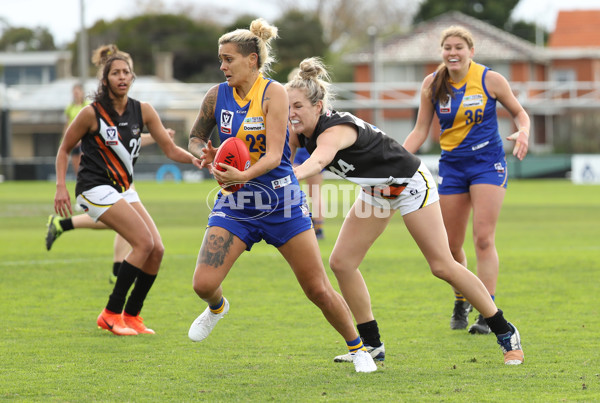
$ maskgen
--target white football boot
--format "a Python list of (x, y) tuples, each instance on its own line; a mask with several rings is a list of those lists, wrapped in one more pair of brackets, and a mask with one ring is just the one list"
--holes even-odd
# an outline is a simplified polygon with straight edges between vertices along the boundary
[(208, 306), (203, 313), (197, 317), (195, 321), (192, 324), (189, 330), (188, 335), (192, 341), (199, 342), (203, 340), (208, 337), (211, 332), (216, 325), (218, 321), (222, 318), (228, 313), (229, 309), (229, 303), (227, 299), (223, 297), (224, 301), (224, 307), (222, 312), (218, 314), (213, 314)]

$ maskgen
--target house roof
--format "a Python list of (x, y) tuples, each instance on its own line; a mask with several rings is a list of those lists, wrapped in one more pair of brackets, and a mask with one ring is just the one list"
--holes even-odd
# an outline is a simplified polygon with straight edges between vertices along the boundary
[(579, 47), (600, 47), (600, 36), (597, 31), (600, 26), (600, 9), (595, 10), (578, 10), (560, 11), (557, 18), (555, 30), (551, 33), (548, 46), (551, 48), (570, 47), (568, 48)]
[[(470, 31), (474, 38), (475, 56), (479, 62), (485, 62), (503, 60), (533, 60), (540, 61), (544, 60), (542, 51), (533, 44), (482, 21), (453, 10), (432, 19), (419, 24), (408, 34), (392, 37), (381, 44), (380, 58), (382, 62), (405, 63), (440, 63), (440, 40), (442, 32), (451, 25), (460, 25)], [(364, 64), (372, 61), (373, 53), (371, 47), (355, 53), (350, 54), (344, 59), (351, 64)]]

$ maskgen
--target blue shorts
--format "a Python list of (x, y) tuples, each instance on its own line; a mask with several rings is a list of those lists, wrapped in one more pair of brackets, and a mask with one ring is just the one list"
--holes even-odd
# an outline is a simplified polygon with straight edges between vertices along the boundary
[(253, 244), (262, 240), (276, 247), (280, 247), (295, 236), (313, 227), (309, 208), (304, 197), (302, 203), (291, 207), (288, 209), (280, 209), (258, 217), (252, 217), (251, 213), (244, 217), (243, 212), (237, 211), (233, 214), (229, 215), (227, 209), (221, 209), (218, 211), (213, 211), (209, 216), (208, 227), (215, 226), (223, 228), (227, 230), (242, 240), (246, 245), (246, 250), (250, 251)]
[(438, 185), (438, 192), (442, 195), (450, 195), (455, 194), (468, 193), (471, 185), (480, 184), (490, 184), (507, 188), (508, 173), (505, 153), (502, 147), (494, 147), (489, 150), (485, 149), (477, 153), (470, 156), (453, 156), (448, 153), (443, 153), (439, 162)]

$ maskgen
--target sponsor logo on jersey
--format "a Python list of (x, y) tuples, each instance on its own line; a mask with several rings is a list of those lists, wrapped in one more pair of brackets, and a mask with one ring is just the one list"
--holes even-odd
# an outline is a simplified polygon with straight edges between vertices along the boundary
[(108, 146), (114, 146), (119, 144), (117, 127), (113, 126), (107, 127), (106, 134), (105, 144)]
[(221, 113), (221, 120), (220, 124), (221, 128), (221, 132), (225, 134), (231, 134), (232, 132), (232, 126), (234, 113), (230, 111), (226, 110), (222, 110)]
[(487, 146), (489, 143), (489, 141), (488, 141), (481, 143), (477, 145), (471, 147), (472, 149), (472, 151), (476, 151)]
[(256, 116), (252, 117), (248, 117), (244, 119), (244, 123), (251, 123), (264, 122), (264, 118), (261, 116)]
[(466, 96), (463, 99), (463, 106), (466, 107), (471, 107), (482, 106), (483, 104), (483, 95), (481, 94), (476, 94), (472, 95)]
[(300, 210), (301, 208), (302, 214), (303, 216), (308, 217), (310, 214), (310, 210), (307, 204), (303, 203), (305, 204), (300, 205)]
[(289, 174), (288, 176), (278, 179), (274, 180), (271, 182), (273, 189), (278, 189), (288, 185), (292, 183), (291, 177)]
[(243, 130), (248, 131), (262, 131), (266, 128), (265, 127), (264, 123), (254, 123), (252, 124), (244, 124), (243, 126)]

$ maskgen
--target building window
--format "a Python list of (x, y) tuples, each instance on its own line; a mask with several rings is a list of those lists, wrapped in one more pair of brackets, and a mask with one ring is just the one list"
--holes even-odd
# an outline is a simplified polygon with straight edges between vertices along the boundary
[(34, 157), (52, 157), (56, 155), (61, 137), (61, 133), (33, 133), (34, 153)]
[(551, 79), (552, 81), (561, 82), (572, 82), (576, 81), (576, 74), (574, 70), (570, 69), (556, 69), (551, 72)]
[(4, 68), (4, 75), (3, 80), (7, 86), (16, 85), (27, 85), (48, 84), (56, 79), (56, 72), (54, 67), (50, 66), (8, 66)]

